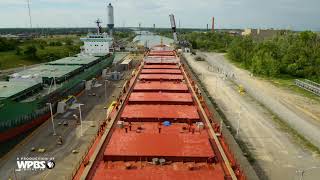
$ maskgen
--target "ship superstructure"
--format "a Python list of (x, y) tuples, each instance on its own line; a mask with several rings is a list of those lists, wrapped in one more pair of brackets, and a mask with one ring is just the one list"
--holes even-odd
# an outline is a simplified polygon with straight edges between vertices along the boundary
[(81, 48), (83, 53), (86, 54), (94, 56), (104, 56), (110, 53), (111, 50), (112, 52), (113, 38), (106, 33), (98, 33), (96, 34), (88, 34), (86, 37), (79, 39), (84, 42), (84, 46), (82, 47)]
[(80, 48), (84, 54), (87, 54), (95, 56), (104, 56), (108, 54), (113, 51), (113, 39), (114, 19), (114, 12), (113, 7), (110, 2), (107, 7), (108, 14), (107, 23), (107, 27), (109, 30), (109, 34), (105, 32), (102, 32), (102, 27), (99, 25), (102, 23), (98, 18), (96, 22), (97, 26), (97, 33), (89, 33), (86, 37), (79, 39), (84, 42), (84, 46)]

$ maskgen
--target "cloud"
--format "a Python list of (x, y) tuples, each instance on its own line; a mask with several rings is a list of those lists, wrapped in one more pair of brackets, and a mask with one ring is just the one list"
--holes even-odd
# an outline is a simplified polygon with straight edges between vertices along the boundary
[[(170, 27), (168, 14), (175, 13), (177, 24), (179, 20), (182, 27), (200, 27), (205, 28), (207, 24), (211, 24), (211, 17), (215, 15), (217, 28), (232, 28), (261, 27), (268, 28), (272, 27), (279, 28), (285, 28), (289, 26), (299, 29), (315, 29), (319, 28), (318, 23), (320, 12), (317, 8), (320, 6), (320, 1), (316, 0), (309, 0), (305, 1), (297, 0), (270, 0), (266, 1), (258, 0), (157, 0), (108, 0), (114, 5), (116, 26), (137, 26), (141, 22), (143, 26), (151, 26), (155, 23), (157, 27)], [(106, 25), (106, 16), (107, 18), (106, 6), (108, 2), (99, 0), (30, 0), (31, 4), (33, 22), (35, 26), (54, 27), (83, 27), (94, 26), (93, 21), (99, 17)], [(0, 0), (0, 27), (28, 27), (28, 13), (26, 4), (26, 0)]]

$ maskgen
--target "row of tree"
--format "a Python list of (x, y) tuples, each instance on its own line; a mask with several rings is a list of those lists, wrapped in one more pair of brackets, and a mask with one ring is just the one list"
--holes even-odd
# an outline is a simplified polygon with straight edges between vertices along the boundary
[(298, 33), (290, 33), (283, 35), (279, 35), (269, 40), (255, 41), (250, 37), (238, 37), (233, 40), (228, 49), (228, 55), (231, 60), (238, 62), (246, 68), (250, 70), (254, 73), (260, 75), (275, 77), (284, 75), (299, 78), (305, 78), (312, 79), (316, 81), (320, 81), (320, 37), (315, 33), (308, 31), (304, 32)]
[(12, 51), (16, 53), (14, 54), (20, 57), (20, 58), (34, 61), (43, 62), (50, 61), (62, 58), (71, 54), (75, 54), (79, 52), (81, 48), (79, 48), (81, 44), (79, 42), (75, 42), (70, 38), (62, 38), (61, 40), (51, 39), (46, 40), (44, 39), (34, 39), (22, 41), (13, 39), (0, 38), (0, 52), (5, 52)]
[(192, 48), (204, 51), (227, 52), (228, 57), (233, 61), (240, 63), (245, 68), (258, 75), (273, 77), (288, 76), (296, 78), (308, 78), (320, 82), (320, 37), (316, 33), (308, 31), (298, 33), (290, 32), (284, 34), (280, 34), (272, 38), (261, 40), (257, 40), (250, 36), (233, 36), (226, 33), (213, 33), (209, 32), (205, 33), (201, 32), (195, 32), (183, 34), (182, 37), (187, 40), (192, 44)]
[(207, 33), (199, 32), (194, 32), (190, 33), (182, 33), (179, 38), (189, 41), (191, 44), (193, 49), (196, 49), (208, 51), (225, 52), (227, 51), (229, 46), (233, 39), (233, 37), (226, 33), (217, 33), (205, 32)]
[(18, 40), (3, 38), (0, 37), (0, 52), (8, 51), (12, 50), (16, 50), (14, 49), (19, 45), (19, 41)]
[[(67, 56), (76, 54), (80, 52), (80, 50), (79, 45), (66, 45), (68, 44), (63, 45), (59, 43), (58, 45), (53, 45), (51, 44), (49, 45), (50, 47), (55, 46), (63, 46), (59, 48), (48, 48), (41, 45), (29, 45), (25, 47), (22, 51), (21, 55), (26, 57), (28, 59), (33, 60), (31, 61), (46, 62), (55, 60), (60, 59)], [(18, 49), (17, 48), (17, 52), (16, 55), (18, 53)]]

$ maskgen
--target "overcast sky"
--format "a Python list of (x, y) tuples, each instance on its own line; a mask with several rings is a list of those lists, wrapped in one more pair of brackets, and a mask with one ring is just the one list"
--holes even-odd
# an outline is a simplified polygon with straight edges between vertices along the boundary
[[(216, 20), (216, 28), (244, 28), (248, 27), (263, 28), (290, 28), (296, 30), (320, 30), (320, 0), (111, 0), (107, 1), (97, 0), (31, 0), (31, 8), (33, 27), (92, 27), (95, 19), (100, 17), (105, 27), (107, 14), (106, 8), (108, 1), (114, 5), (115, 17), (115, 26), (120, 27), (125, 26), (136, 27), (140, 21), (142, 25), (151, 27), (154, 23), (158, 27), (170, 27), (169, 14), (174, 13), (176, 17), (177, 25), (179, 20), (182, 27), (206, 28), (206, 24), (211, 24), (211, 17), (214, 16)], [(28, 17), (27, 0), (0, 0), (0, 28), (11, 27), (28, 27), (29, 22)]]

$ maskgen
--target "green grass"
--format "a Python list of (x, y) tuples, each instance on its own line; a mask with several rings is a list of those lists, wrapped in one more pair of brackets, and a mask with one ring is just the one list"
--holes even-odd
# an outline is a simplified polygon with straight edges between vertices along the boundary
[(9, 51), (7, 52), (0, 52), (0, 69), (2, 70), (12, 68), (18, 67), (22, 67), (26, 65), (26, 66), (34, 64), (35, 62), (30, 59), (28, 59), (22, 58), (22, 57), (15, 54), (15, 51)]
[[(70, 52), (67, 47), (63, 46), (48, 46), (43, 49), (38, 49), (37, 56), (41, 57), (41, 59), (31, 59), (23, 55), (16, 55), (16, 51), (0, 52), (0, 69), (2, 70), (6, 69), (13, 68), (35, 64), (49, 61), (58, 59), (61, 57), (65, 57), (69, 56), (69, 52)], [(51, 54), (55, 57), (51, 58), (46, 58), (48, 54)], [(72, 56), (76, 53), (71, 53)]]
[(320, 102), (320, 97), (314, 94), (299, 87), (294, 84), (294, 78), (288, 77), (282, 77), (280, 78), (265, 78), (263, 79), (267, 80), (276, 86), (288, 90), (292, 91), (296, 93), (304, 96), (317, 101)]
[[(27, 66), (29, 65), (41, 63), (58, 59), (69, 56), (69, 51), (71, 56), (79, 52), (79, 48), (81, 45), (81, 43), (78, 36), (74, 36), (64, 35), (62, 36), (55, 36), (47, 38), (43, 38), (35, 39), (36, 40), (31, 42), (29, 41), (25, 42), (19, 46), (22, 50), (20, 55), (17, 55), (15, 49), (14, 51), (0, 52), (0, 70), (2, 70), (19, 67)], [(64, 42), (67, 38), (71, 40), (75, 43), (71, 46), (64, 45), (60, 46), (53, 46), (45, 45), (43, 49), (41, 47), (38, 41), (38, 40), (42, 40), (47, 42), (48, 43), (54, 41)], [(29, 45), (33, 45), (36, 46), (37, 50), (37, 57), (39, 58), (32, 59), (24, 55), (23, 56), (23, 52)]]
[[(320, 97), (314, 94), (299, 87), (294, 84), (294, 80), (298, 78), (296, 78), (288, 76), (275, 77), (257, 76), (258, 77), (269, 82), (278, 87), (283, 89), (288, 90), (295, 93), (320, 102)], [(237, 67), (242, 69), (247, 70), (249, 70), (244, 67), (244, 65), (238, 62), (232, 61), (228, 58), (227, 54), (225, 54), (225, 59), (229, 62)], [(303, 80), (302, 78), (301, 80)]]

